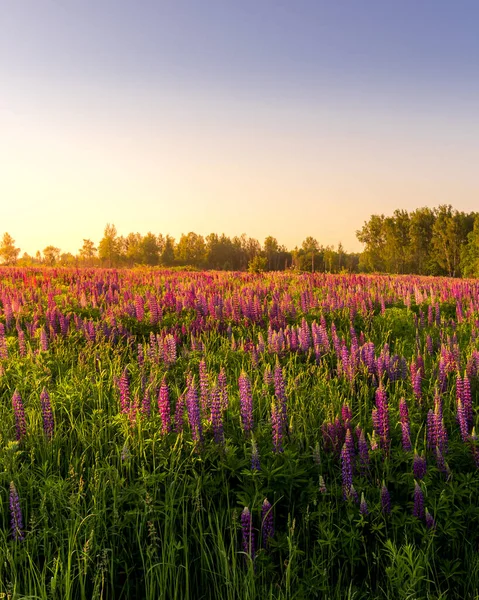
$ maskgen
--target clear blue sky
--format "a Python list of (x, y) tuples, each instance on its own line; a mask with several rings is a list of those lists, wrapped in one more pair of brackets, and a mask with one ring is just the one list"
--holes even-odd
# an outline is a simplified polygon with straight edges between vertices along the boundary
[(371, 214), (448, 202), (467, 212), (479, 208), (479, 2), (475, 0), (310, 0), (156, 0), (3, 0), (0, 5), (0, 234), (8, 230), (22, 249), (32, 253), (52, 242), (66, 251), (78, 251), (84, 237), (99, 241), (106, 223), (111, 221), (123, 235), (131, 231), (169, 233), (178, 238), (182, 232), (248, 234), (262, 240), (270, 234), (291, 248), (311, 234), (324, 244), (336, 244), (341, 240), (347, 249), (360, 249), (354, 233)]

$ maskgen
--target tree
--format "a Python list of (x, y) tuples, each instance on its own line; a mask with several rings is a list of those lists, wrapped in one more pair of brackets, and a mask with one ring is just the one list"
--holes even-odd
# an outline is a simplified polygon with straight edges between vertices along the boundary
[(142, 263), (150, 266), (154, 266), (158, 265), (159, 259), (159, 245), (156, 237), (153, 233), (149, 232), (143, 238), (140, 245), (141, 255), (141, 261)]
[(60, 249), (52, 245), (50, 245), (43, 249), (43, 255), (45, 263), (49, 266), (53, 266), (59, 261), (60, 257)]
[(248, 271), (252, 273), (257, 273), (264, 272), (267, 267), (267, 259), (265, 256), (257, 255), (248, 263)]
[(431, 274), (433, 268), (431, 260), (433, 227), (435, 220), (434, 212), (429, 208), (426, 207), (417, 209), (410, 214), (410, 227), (409, 231), (410, 243), (411, 272), (419, 274)]
[(8, 266), (12, 266), (16, 264), (20, 250), (20, 249), (15, 247), (15, 241), (10, 234), (6, 232), (3, 236), (2, 241), (0, 245), (0, 257), (4, 265)]
[(384, 261), (386, 242), (384, 223), (385, 219), (384, 215), (372, 215), (367, 223), (366, 221), (361, 230), (356, 231), (356, 237), (361, 243), (365, 244), (365, 248), (361, 255), (360, 264), (360, 268), (370, 271), (385, 271), (385, 259)]
[(83, 247), (79, 250), (80, 258), (84, 261), (86, 265), (91, 266), (92, 263), (97, 254), (97, 250), (93, 242), (89, 239), (83, 239)]
[(177, 257), (184, 265), (192, 265), (198, 267), (206, 260), (206, 247), (204, 237), (193, 232), (190, 232), (186, 235), (183, 233), (177, 245)]
[(174, 239), (170, 235), (166, 235), (164, 242), (163, 249), (160, 256), (160, 263), (165, 266), (173, 266), (175, 259), (175, 248)]
[(104, 236), (99, 244), (99, 257), (102, 262), (106, 262), (110, 268), (118, 263), (120, 257), (119, 244), (116, 227), (112, 224), (107, 224), (104, 231)]

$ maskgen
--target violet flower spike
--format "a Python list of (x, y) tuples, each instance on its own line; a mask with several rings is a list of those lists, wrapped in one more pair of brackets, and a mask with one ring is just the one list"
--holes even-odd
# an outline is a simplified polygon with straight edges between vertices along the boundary
[(252, 517), (248, 507), (245, 507), (242, 512), (241, 516), (242, 536), (242, 540), (243, 550), (245, 554), (253, 560), (255, 556), (255, 545), (254, 532), (252, 528)]
[(23, 520), (19, 496), (15, 486), (12, 481), (10, 484), (10, 491), (9, 500), (11, 520), (11, 527), (13, 539), (16, 541), (23, 541), (25, 537), (23, 529)]
[(274, 521), (271, 503), (266, 498), (263, 502), (262, 509), (262, 529), (263, 543), (264, 547), (268, 547), (270, 539), (274, 536)]

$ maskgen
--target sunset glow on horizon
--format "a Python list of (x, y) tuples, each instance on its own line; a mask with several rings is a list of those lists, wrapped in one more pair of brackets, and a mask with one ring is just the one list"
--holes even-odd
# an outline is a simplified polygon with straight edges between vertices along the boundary
[(292, 249), (310, 235), (324, 245), (342, 243), (348, 251), (361, 250), (354, 233), (372, 213), (390, 214), (394, 209), (449, 204), (467, 212), (478, 208), (479, 102), (479, 40), (476, 34), (479, 5), (471, 1), (390, 4), (372, 0), (365, 11), (357, 2), (208, 2), (142, 2), (67, 2), (25, 0), (5, 2), (0, 8), (2, 35), (0, 39), (0, 180), (1, 232), (8, 231), (22, 250), (32, 254), (50, 244), (75, 254), (86, 237), (98, 242), (107, 223), (115, 223), (119, 234), (150, 231), (180, 237), (181, 233), (248, 235), (262, 241), (270, 234)]

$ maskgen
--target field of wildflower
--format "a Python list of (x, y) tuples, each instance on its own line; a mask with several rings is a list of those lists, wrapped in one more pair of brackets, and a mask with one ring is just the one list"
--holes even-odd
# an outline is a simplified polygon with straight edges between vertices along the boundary
[(244, 273), (0, 268), (0, 597), (15, 599), (226, 599), (426, 599), (479, 598), (479, 441), (476, 436), (479, 380), (479, 282), (438, 278), (278, 273), (252, 274)]

